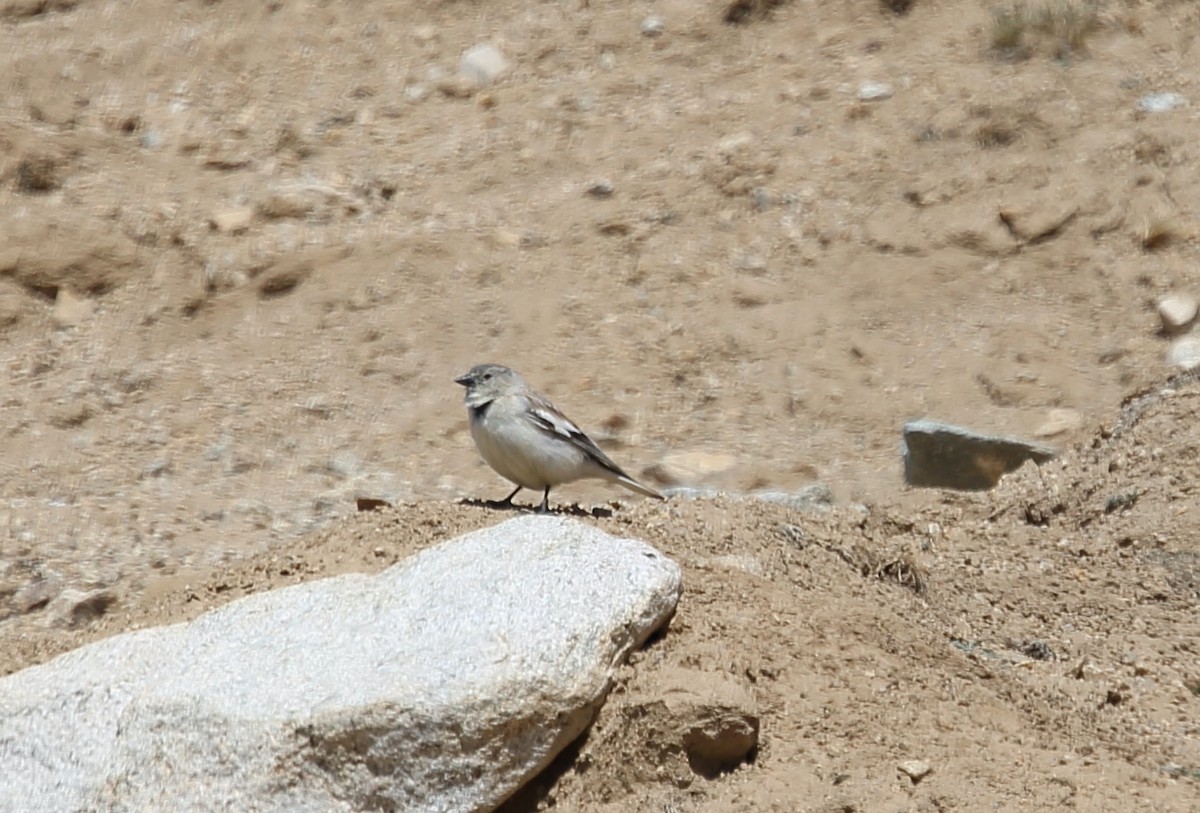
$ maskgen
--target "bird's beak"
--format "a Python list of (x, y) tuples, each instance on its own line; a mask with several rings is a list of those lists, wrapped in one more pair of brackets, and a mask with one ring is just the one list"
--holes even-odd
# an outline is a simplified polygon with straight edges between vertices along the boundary
[(473, 382), (472, 376), (468, 373), (460, 376), (454, 379), (456, 383), (462, 386), (467, 387), (471, 386)]

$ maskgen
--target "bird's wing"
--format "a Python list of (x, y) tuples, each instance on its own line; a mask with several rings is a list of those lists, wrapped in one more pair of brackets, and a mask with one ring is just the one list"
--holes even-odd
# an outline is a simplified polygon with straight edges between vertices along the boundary
[(608, 469), (618, 476), (630, 479), (628, 475), (599, 448), (595, 442), (551, 403), (545, 399), (528, 397), (526, 413), (530, 421), (541, 430), (570, 442), (602, 466)]

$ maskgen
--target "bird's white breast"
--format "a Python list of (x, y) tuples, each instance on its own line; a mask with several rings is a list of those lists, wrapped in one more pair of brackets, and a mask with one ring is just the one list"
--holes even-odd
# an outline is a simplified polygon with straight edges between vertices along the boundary
[(576, 480), (591, 474), (586, 455), (567, 438), (558, 437), (542, 430), (523, 416), (523, 404), (502, 397), (493, 402), (479, 415), (473, 415), (470, 428), (472, 436), (482, 457), (498, 474), (516, 484), (529, 489), (540, 489)]

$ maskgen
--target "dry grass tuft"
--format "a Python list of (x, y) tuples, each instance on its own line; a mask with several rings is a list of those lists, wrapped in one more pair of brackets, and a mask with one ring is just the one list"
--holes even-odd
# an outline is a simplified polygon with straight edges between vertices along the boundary
[(994, 9), (990, 37), (992, 51), (1010, 58), (1026, 59), (1037, 53), (1044, 53), (1056, 59), (1067, 59), (1076, 54), (1086, 52), (1086, 40), (1101, 27), (1097, 4), (1092, 0), (1049, 0), (1032, 8), (1020, 0), (1016, 0), (1008, 5)]
[(924, 595), (928, 588), (928, 571), (912, 557), (906, 554), (890, 556), (856, 545), (851, 552), (851, 563), (855, 565), (863, 576), (897, 584), (911, 590), (919, 595)]
[(1146, 251), (1154, 251), (1164, 248), (1177, 240), (1181, 236), (1173, 217), (1156, 215), (1145, 218), (1142, 222), (1137, 232), (1137, 240), (1142, 249)]

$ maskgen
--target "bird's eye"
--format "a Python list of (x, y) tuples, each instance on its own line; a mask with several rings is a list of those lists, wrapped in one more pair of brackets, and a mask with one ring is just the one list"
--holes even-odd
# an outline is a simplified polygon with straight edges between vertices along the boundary
[(487, 381), (492, 379), (492, 373), (488, 372), (487, 372), (482, 375), (483, 380)]

